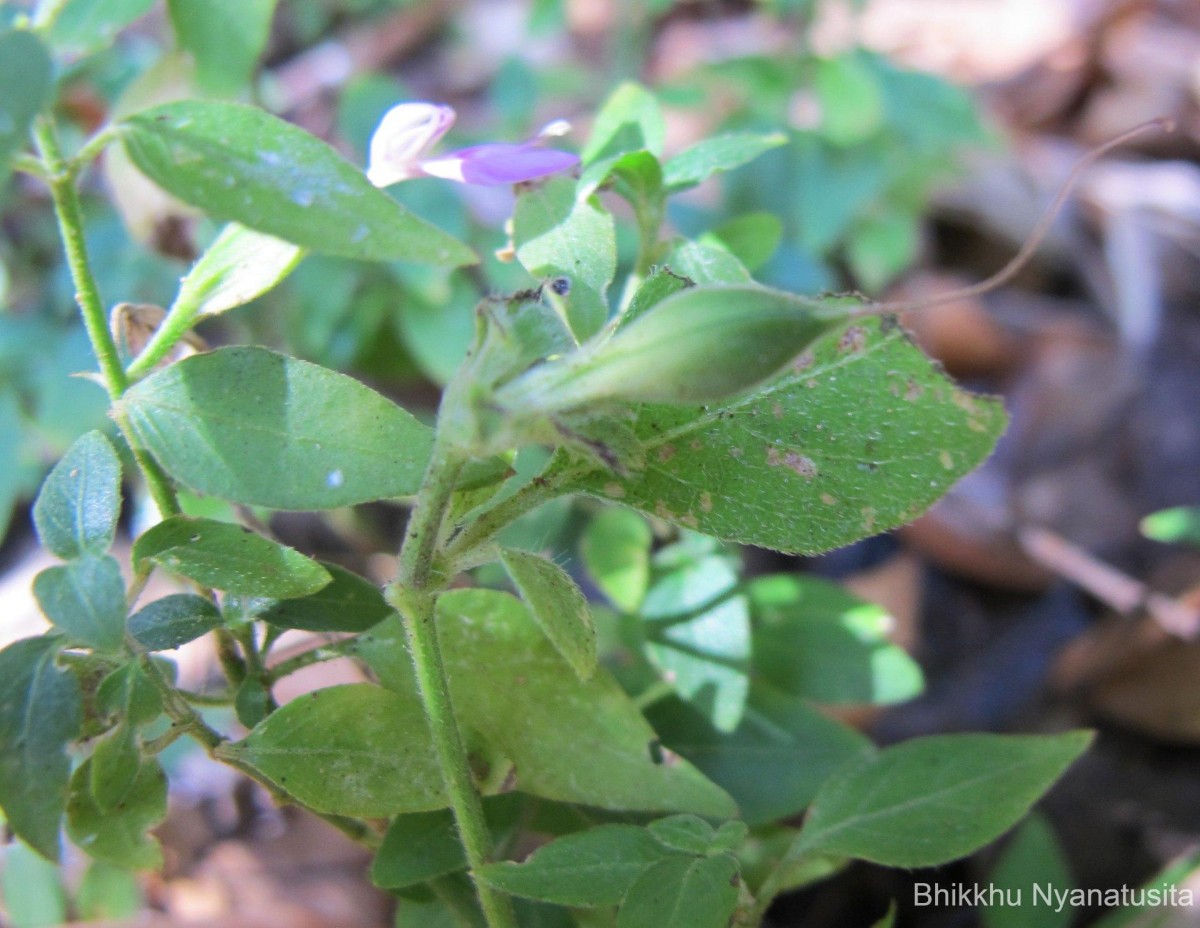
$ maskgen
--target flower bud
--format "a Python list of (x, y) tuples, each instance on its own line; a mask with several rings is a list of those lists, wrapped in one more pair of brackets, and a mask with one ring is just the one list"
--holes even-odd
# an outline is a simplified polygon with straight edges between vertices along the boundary
[(456, 118), (455, 111), (449, 106), (420, 102), (409, 102), (396, 105), (385, 114), (370, 141), (367, 177), (375, 186), (382, 187), (423, 174), (419, 164), (421, 157), (449, 130)]
[(697, 404), (716, 402), (744, 392), (772, 377), (811, 343), (846, 318), (844, 310), (822, 305), (787, 293), (756, 286), (693, 287), (672, 295), (607, 340), (585, 348), (562, 362), (542, 365), (511, 384), (504, 392), (509, 402), (549, 409), (568, 409), (606, 401), (619, 401)]

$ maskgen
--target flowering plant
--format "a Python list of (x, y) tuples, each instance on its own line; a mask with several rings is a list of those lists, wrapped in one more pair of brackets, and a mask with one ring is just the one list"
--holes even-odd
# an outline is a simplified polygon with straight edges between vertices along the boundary
[[(817, 706), (902, 701), (921, 689), (920, 670), (887, 636), (886, 614), (803, 574), (744, 578), (736, 543), (811, 555), (910, 521), (990, 452), (1006, 421), (998, 401), (960, 390), (889, 321), (847, 299), (808, 299), (755, 282), (749, 269), (763, 242), (663, 232), (668, 199), (787, 142), (783, 133), (731, 132), (665, 158), (661, 110), (646, 88), (623, 84), (600, 110), (579, 156), (546, 146), (562, 122), (519, 144), (491, 143), (431, 157), (455, 113), (435, 103), (402, 103), (386, 113), (371, 142), (367, 175), (319, 139), (258, 108), (210, 99), (169, 102), (127, 113), (73, 151), (64, 150), (51, 107), (55, 34), (48, 21), (0, 34), (0, 74), (44, 81), (17, 119), (5, 162), (47, 184), (114, 428), (78, 438), (44, 481), (32, 512), (42, 544), (61, 561), (38, 574), (33, 589), (51, 629), (0, 650), (0, 799), (10, 830), (32, 851), (54, 861), (66, 837), (99, 862), (136, 871), (162, 865), (152, 828), (167, 814), (163, 750), (183, 738), (263, 786), (277, 802), (301, 805), (374, 851), (373, 881), (398, 895), (402, 924), (726, 927), (758, 925), (775, 896), (864, 859), (902, 867), (929, 866), (966, 855), (1011, 827), (1086, 745), (1088, 735), (932, 737), (881, 750)], [(309, 252), (368, 262), (454, 268), (478, 262), (479, 252), (379, 189), (418, 176), (516, 186), (508, 255), (521, 285), (478, 302), (460, 365), (446, 381), (434, 427), (347, 374), (253, 344), (179, 353), (196, 322), (245, 305), (281, 284)], [(106, 148), (170, 195), (225, 225), (187, 272), (146, 344), (114, 338), (86, 242), (77, 181)], [(398, 504), (408, 512), (393, 571), (383, 584), (283, 545), (246, 514)], [(179, 689), (169, 653), (207, 635), (217, 643), (225, 679), (209, 693)], [(349, 656), (361, 678), (278, 705), (276, 685), (301, 667)], [(128, 580), (113, 555), (124, 484), (156, 510), (133, 539)], [(273, 650), (286, 629), (328, 637), (296, 657)], [(618, 260), (615, 200), (632, 216), (633, 257)], [(579, 499), (576, 539), (533, 520), (565, 511)], [(152, 574), (175, 576), (187, 591), (147, 598)], [(187, 510), (199, 498), (231, 504), (222, 518)], [(212, 703), (228, 706), (237, 721), (206, 715)]]

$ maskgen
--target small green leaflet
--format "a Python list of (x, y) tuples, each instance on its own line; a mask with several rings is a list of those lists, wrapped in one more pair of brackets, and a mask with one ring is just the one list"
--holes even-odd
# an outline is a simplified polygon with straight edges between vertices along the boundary
[(244, 105), (211, 101), (187, 101), (161, 105), (130, 116), (119, 124), (125, 150), (138, 169), (167, 192), (221, 220), (237, 222), (252, 229), (316, 250), (362, 260), (387, 261), (403, 260), (454, 266), (475, 263), (475, 255), (461, 242), (408, 212), (396, 201), (370, 184), (362, 170), (347, 162), (328, 145), (299, 128), (258, 109)]
[(781, 132), (767, 134), (740, 132), (721, 135), (703, 140), (670, 159), (664, 164), (663, 181), (667, 191), (673, 193), (697, 185), (715, 174), (730, 171), (750, 162), (768, 150), (781, 146), (787, 142), (787, 137)]
[(595, 629), (586, 599), (571, 577), (553, 562), (539, 555), (514, 549), (501, 549), (500, 556), (503, 565), (547, 637), (581, 680), (588, 680), (595, 671), (597, 659)]
[(76, 440), (46, 478), (33, 508), (33, 516), (39, 537), (44, 546), (63, 559), (71, 559), (87, 553), (101, 555), (111, 546), (120, 509), (120, 461), (108, 440), (99, 431), (91, 431)]
[(650, 91), (637, 83), (627, 82), (620, 85), (609, 97), (596, 115), (589, 139), (581, 154), (582, 163), (586, 167), (599, 160), (627, 152), (644, 149), (656, 156), (661, 153), (665, 137), (665, 122), (658, 101)]
[(640, 874), (651, 865), (675, 854), (656, 840), (646, 828), (624, 824), (609, 824), (596, 827), (559, 838), (540, 848), (522, 863), (503, 862), (488, 865), (477, 871), (481, 879), (504, 892), (573, 907), (588, 907), (617, 904), (623, 898)]
[(92, 857), (126, 869), (141, 870), (160, 869), (163, 863), (162, 850), (157, 839), (147, 831), (166, 816), (167, 799), (167, 779), (160, 764), (153, 758), (147, 758), (142, 763), (120, 809), (104, 811), (98, 806), (92, 793), (92, 759), (87, 760), (77, 768), (71, 780), (71, 792), (67, 808), (67, 832), (72, 841)]
[(331, 582), (316, 592), (301, 598), (280, 600), (257, 617), (279, 627), (316, 631), (357, 632), (365, 631), (393, 613), (378, 587), (365, 579), (337, 565), (322, 563), (323, 568), (333, 577)]
[(319, 811), (373, 818), (404, 812), (436, 810), (447, 805), (441, 773), (419, 701), (371, 684), (352, 684), (321, 689), (288, 703), (261, 722), (244, 741), (217, 750), (253, 766), (303, 803)]
[(304, 249), (287, 241), (249, 229), (236, 223), (227, 224), (183, 279), (177, 296), (170, 310), (171, 314), (195, 317), (220, 314), (249, 302), (273, 288), (294, 269), (304, 254)]
[(54, 21), (49, 36), (51, 43), (60, 51), (73, 55), (90, 53), (110, 46), (119, 31), (143, 15), (153, 6), (154, 0), (66, 0)]
[(172, 476), (195, 491), (239, 503), (291, 510), (327, 509), (416, 493), (432, 449), (433, 432), (406, 411), (347, 375), (259, 348), (235, 346), (186, 358), (134, 385), (118, 403), (138, 438)]
[(563, 296), (567, 316), (576, 337), (581, 341), (596, 333), (608, 318), (606, 291), (616, 272), (616, 243), (613, 219), (592, 196), (577, 200), (575, 180), (564, 177), (554, 177), (519, 191), (513, 217), (513, 236), (517, 259), (533, 277), (542, 280), (563, 277), (569, 282), (569, 292)]
[(923, 356), (894, 324), (869, 319), (823, 337), (777, 378), (747, 395), (705, 407), (641, 406), (635, 427), (648, 452), (645, 470), (623, 477), (597, 469), (579, 473), (569, 487), (634, 507), (659, 518), (727, 540), (794, 553), (818, 553), (912, 520), (990, 452), (1007, 419), (998, 401), (960, 391)]
[(191, 594), (171, 594), (150, 603), (129, 618), (128, 629), (131, 636), (139, 645), (151, 651), (175, 649), (199, 637), (223, 624), (221, 614), (210, 600)]
[(123, 643), (126, 612), (125, 585), (117, 562), (110, 556), (85, 555), (64, 565), (48, 568), (37, 575), (34, 582), (34, 593), (46, 617), (74, 641), (100, 650), (112, 652), (119, 651)]
[(287, 547), (265, 538), (243, 527), (213, 520), (174, 516), (155, 526), (138, 538), (133, 547), (133, 559), (138, 564), (146, 560), (212, 588), (240, 595), (283, 599), (307, 596), (331, 582), (330, 574), (316, 562)]
[(123, 720), (95, 742), (90, 765), (91, 774), (90, 787), (93, 799), (101, 812), (108, 813), (117, 811), (128, 797), (136, 782), (142, 758), (133, 726)]
[(618, 913), (617, 928), (727, 928), (737, 905), (739, 880), (737, 861), (727, 853), (710, 857), (676, 857), (663, 860), (643, 871), (626, 896)]
[(790, 858), (812, 853), (845, 855), (897, 867), (935, 866), (967, 855), (1000, 835), (1018, 821), (1091, 742), (1091, 732), (1075, 731), (1059, 735), (1015, 736), (980, 734), (934, 736), (914, 739), (847, 766), (829, 778), (814, 799), (803, 829), (788, 854)]
[(61, 638), (46, 636), (18, 640), (0, 652), (0, 803), (9, 827), (19, 838), (48, 860), (58, 860), (60, 851), (59, 825), (65, 807), (70, 765), (65, 747), (79, 735), (82, 721), (82, 694), (74, 674), (58, 668), (55, 661), (62, 644)]

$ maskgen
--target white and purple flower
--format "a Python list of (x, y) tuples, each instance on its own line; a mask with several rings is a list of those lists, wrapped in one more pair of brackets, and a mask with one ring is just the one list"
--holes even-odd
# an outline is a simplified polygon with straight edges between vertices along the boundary
[(563, 120), (553, 121), (532, 138), (521, 143), (490, 143), (473, 146), (432, 158), (424, 157), (454, 123), (456, 114), (450, 106), (420, 102), (407, 102), (393, 107), (384, 115), (370, 142), (367, 177), (375, 186), (384, 187), (413, 177), (432, 176), (467, 184), (490, 186), (508, 185), (540, 178), (566, 170), (578, 164), (579, 158), (571, 153), (545, 147), (545, 142), (568, 132), (571, 126)]

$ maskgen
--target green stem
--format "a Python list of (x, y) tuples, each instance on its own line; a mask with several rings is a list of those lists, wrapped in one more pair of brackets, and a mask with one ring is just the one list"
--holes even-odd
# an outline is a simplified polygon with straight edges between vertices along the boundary
[(445, 552), (448, 563), (456, 563), (467, 557), (478, 547), (491, 543), (497, 533), (513, 521), (548, 501), (562, 494), (564, 484), (571, 474), (564, 469), (548, 476), (535, 477), (532, 481), (481, 513), (447, 545)]
[[(398, 578), (384, 593), (403, 619), (420, 694), (464, 851), (470, 868), (474, 871), (489, 861), (491, 841), (479, 794), (474, 785), (469, 758), (454, 714), (435, 621), (435, 607), (439, 583), (430, 583), (438, 537), (462, 463), (461, 459), (438, 441), (410, 518), (401, 552)], [(476, 891), (488, 928), (517, 928), (510, 900), (476, 878)]]
[(106, 387), (112, 400), (118, 400), (128, 385), (117, 347), (108, 326), (106, 310), (91, 270), (86, 248), (82, 210), (72, 168), (64, 161), (52, 123), (46, 117), (38, 117), (34, 132), (39, 152), (49, 175), (47, 179), (54, 205), (64, 249), (76, 291), (76, 299)]
[(269, 668), (268, 675), (269, 682), (273, 682), (314, 664), (343, 657), (358, 645), (357, 637), (349, 637), (338, 641), (319, 645), (294, 656), (283, 660)]

